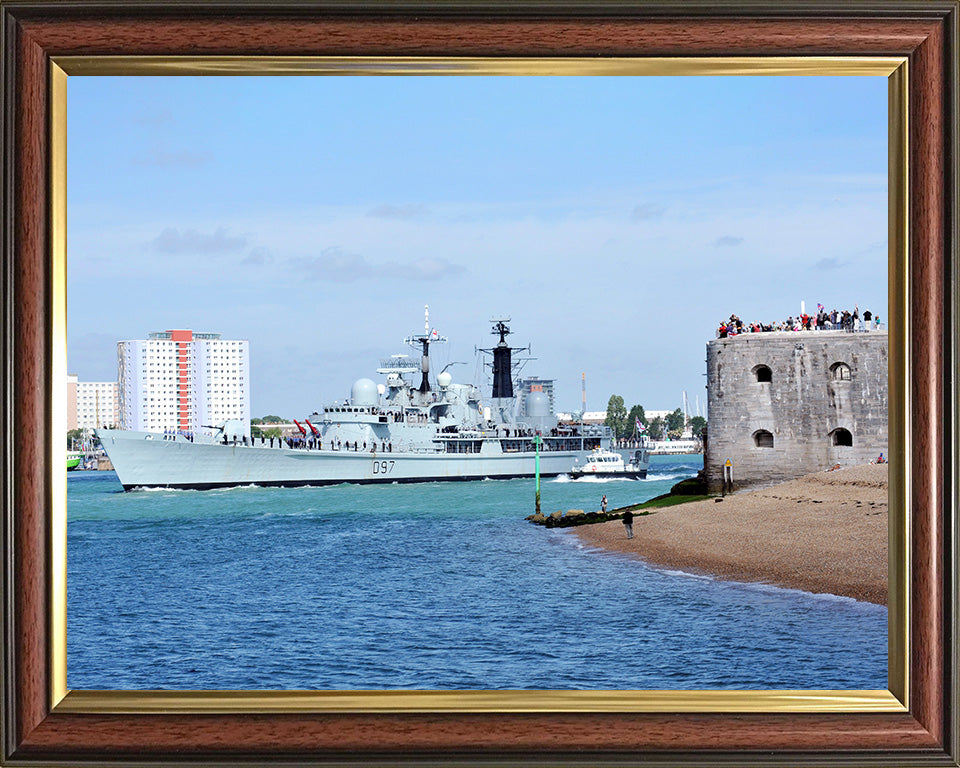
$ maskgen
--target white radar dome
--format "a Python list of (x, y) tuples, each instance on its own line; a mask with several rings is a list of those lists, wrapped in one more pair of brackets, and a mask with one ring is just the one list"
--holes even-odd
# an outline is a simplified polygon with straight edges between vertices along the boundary
[(377, 385), (377, 391), (380, 396), (384, 395), (386, 391), (386, 386), (382, 383)]
[(354, 382), (351, 391), (351, 403), (355, 406), (372, 406), (377, 404), (378, 400), (377, 384), (368, 378), (361, 378)]
[(450, 385), (452, 381), (452, 377), (450, 373), (446, 372), (441, 372), (437, 377), (437, 383), (440, 388), (446, 388)]
[(531, 392), (526, 395), (525, 404), (526, 416), (534, 418), (541, 418), (549, 415), (550, 411), (549, 397), (541, 392)]

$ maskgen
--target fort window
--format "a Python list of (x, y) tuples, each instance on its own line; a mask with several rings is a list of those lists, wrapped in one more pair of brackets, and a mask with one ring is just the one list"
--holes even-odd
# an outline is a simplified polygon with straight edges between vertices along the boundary
[(832, 377), (835, 381), (849, 381), (851, 378), (851, 369), (846, 363), (838, 362), (832, 365), (830, 369)]
[(772, 382), (772, 371), (768, 366), (760, 364), (754, 367), (752, 372), (755, 374), (757, 382)]
[(755, 446), (759, 448), (774, 448), (774, 437), (771, 432), (764, 430), (758, 430), (753, 435)]
[(832, 438), (832, 445), (837, 446), (853, 446), (853, 440), (851, 432), (844, 428), (837, 428), (830, 433), (830, 437)]

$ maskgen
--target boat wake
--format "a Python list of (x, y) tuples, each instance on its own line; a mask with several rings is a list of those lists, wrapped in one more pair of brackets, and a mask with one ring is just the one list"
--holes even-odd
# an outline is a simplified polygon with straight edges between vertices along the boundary
[(654, 474), (648, 471), (646, 481), (655, 481), (676, 480), (688, 478), (692, 478), (696, 476), (696, 472), (680, 472), (661, 474)]
[(574, 479), (566, 475), (560, 475), (549, 482), (562, 483), (600, 483), (632, 481), (637, 480), (637, 478), (623, 477), (592, 477), (584, 476)]

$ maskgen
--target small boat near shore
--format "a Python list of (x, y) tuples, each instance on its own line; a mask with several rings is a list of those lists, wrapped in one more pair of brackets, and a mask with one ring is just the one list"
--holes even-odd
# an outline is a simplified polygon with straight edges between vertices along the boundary
[(69, 471), (77, 469), (81, 464), (84, 455), (82, 451), (67, 451), (66, 457), (67, 461), (67, 470)]
[(602, 448), (594, 451), (585, 458), (582, 464), (577, 459), (572, 469), (569, 473), (570, 478), (575, 480), (586, 477), (636, 479), (646, 479), (649, 463), (649, 451), (645, 446), (635, 451), (629, 463), (624, 461), (623, 456), (619, 453)]

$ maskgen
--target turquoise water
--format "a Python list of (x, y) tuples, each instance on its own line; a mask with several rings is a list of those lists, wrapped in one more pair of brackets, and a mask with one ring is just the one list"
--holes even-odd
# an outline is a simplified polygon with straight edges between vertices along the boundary
[[(548, 530), (523, 521), (533, 510), (533, 480), (284, 489), (243, 488), (203, 492), (159, 490), (123, 493), (113, 472), (71, 473), (68, 479), (68, 686), (77, 689), (477, 689), (614, 689), (785, 688), (873, 689), (886, 687), (886, 609), (882, 606), (760, 585), (743, 585), (651, 568), (631, 557), (586, 548), (569, 529)], [(658, 495), (700, 467), (698, 456), (655, 457), (646, 481), (543, 481), (543, 509), (598, 508), (602, 493), (613, 507)]]

